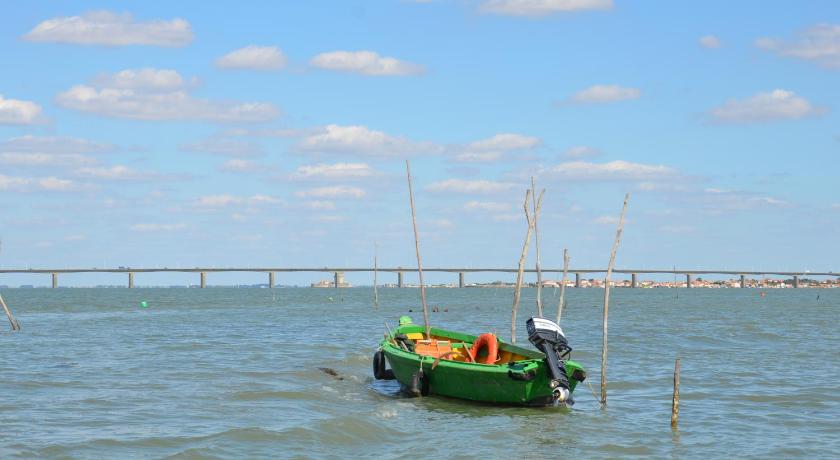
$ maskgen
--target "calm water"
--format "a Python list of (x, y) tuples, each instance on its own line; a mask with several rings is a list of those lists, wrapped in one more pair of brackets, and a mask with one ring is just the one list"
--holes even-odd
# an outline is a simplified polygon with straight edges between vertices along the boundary
[[(587, 384), (579, 386), (572, 409), (529, 409), (487, 406), (434, 397), (411, 399), (400, 396), (395, 382), (375, 382), (371, 376), (371, 357), (386, 326), (413, 307), (415, 322), (422, 322), (415, 289), (382, 289), (380, 310), (373, 311), (371, 289), (205, 289), (7, 289), (2, 292), (24, 329), (21, 333), (0, 332), (0, 457), (144, 458), (365, 457), (403, 458), (532, 456), (538, 458), (675, 457), (833, 457), (840, 453), (840, 290), (769, 290), (763, 299), (757, 290), (613, 290), (610, 319), (609, 406), (602, 410)], [(478, 333), (492, 330), (508, 337), (512, 289), (438, 289), (429, 291), (430, 302), (449, 311), (432, 314), (433, 325)], [(589, 369), (591, 387), (598, 389), (602, 290), (572, 288), (563, 324), (578, 359)], [(669, 428), (673, 365), (677, 354), (682, 358), (680, 430)], [(525, 292), (518, 331), (524, 333), (524, 320), (534, 304), (534, 290)], [(322, 373), (317, 367), (335, 368), (343, 380)], [(546, 291), (552, 313), (556, 307), (555, 291)], [(142, 299), (150, 304), (145, 310), (137, 306)]]

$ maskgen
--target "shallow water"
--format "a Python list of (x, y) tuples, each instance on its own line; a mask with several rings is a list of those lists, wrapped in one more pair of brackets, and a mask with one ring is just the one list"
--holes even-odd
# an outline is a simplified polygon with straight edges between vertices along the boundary
[[(614, 289), (611, 295), (607, 408), (601, 409), (588, 384), (579, 385), (572, 409), (533, 409), (489, 406), (436, 397), (410, 399), (400, 395), (397, 383), (372, 380), (371, 357), (388, 321), (392, 327), (403, 313), (422, 323), (417, 289), (380, 289), (380, 310), (373, 311), (371, 289), (257, 289), (211, 288), (201, 289), (4, 289), (2, 293), (23, 327), (22, 333), (0, 331), (0, 457), (144, 458), (341, 457), (372, 456), (387, 458), (509, 456), (592, 458), (639, 457), (833, 457), (840, 451), (840, 314), (840, 290), (768, 290), (764, 298), (754, 289)], [(508, 338), (512, 289), (431, 289), (429, 302), (449, 311), (431, 314), (433, 325), (476, 333), (495, 331)], [(573, 357), (587, 367), (592, 388), (599, 391), (602, 289), (570, 289), (562, 324), (574, 349)], [(674, 358), (682, 357), (680, 429), (672, 431), (669, 425)], [(519, 342), (527, 344), (524, 321), (533, 311), (535, 291), (526, 289), (520, 311)], [(543, 290), (552, 317), (556, 314), (557, 291)], [(318, 367), (334, 368), (341, 380), (321, 372)]]

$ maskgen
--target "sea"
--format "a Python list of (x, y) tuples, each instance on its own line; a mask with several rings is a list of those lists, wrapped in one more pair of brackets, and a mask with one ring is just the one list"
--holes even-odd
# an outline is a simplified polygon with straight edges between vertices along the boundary
[[(0, 335), (0, 458), (174, 458), (406, 458), (839, 458), (840, 448), (840, 289), (611, 289), (606, 406), (599, 402), (603, 303), (603, 289), (568, 289), (561, 324), (573, 349), (572, 357), (586, 367), (589, 378), (574, 391), (574, 406), (541, 408), (501, 407), (433, 396), (413, 398), (403, 395), (396, 381), (375, 381), (372, 376), (372, 357), (383, 334), (405, 314), (423, 323), (418, 288), (380, 288), (377, 308), (371, 288), (284, 288), (270, 289), (209, 287), (205, 289), (117, 288), (0, 289), (23, 329), (11, 333), (3, 316)], [(509, 288), (428, 289), (432, 325), (477, 334), (490, 331), (509, 339), (513, 290)], [(524, 321), (536, 312), (536, 289), (525, 289), (518, 316), (517, 342), (528, 347)], [(675, 358), (681, 358), (680, 414), (677, 428), (670, 425)], [(542, 295), (547, 317), (556, 318), (559, 291), (544, 288)]]

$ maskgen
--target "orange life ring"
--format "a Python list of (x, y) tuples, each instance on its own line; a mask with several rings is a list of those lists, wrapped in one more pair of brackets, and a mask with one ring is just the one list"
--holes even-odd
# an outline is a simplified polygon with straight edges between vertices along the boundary
[(477, 360), (478, 352), (485, 347), (487, 348), (487, 355), (484, 359), (483, 364), (495, 364), (498, 358), (498, 342), (495, 335), (491, 333), (485, 333), (478, 336), (469, 352), (470, 355), (475, 363)]

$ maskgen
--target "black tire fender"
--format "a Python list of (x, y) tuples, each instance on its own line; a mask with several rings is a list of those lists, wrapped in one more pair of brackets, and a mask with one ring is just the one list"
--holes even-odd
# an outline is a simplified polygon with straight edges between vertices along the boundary
[(386, 369), (386, 362), (383, 350), (378, 350), (373, 357), (373, 374), (376, 380), (393, 380), (395, 377), (393, 371), (390, 369)]

